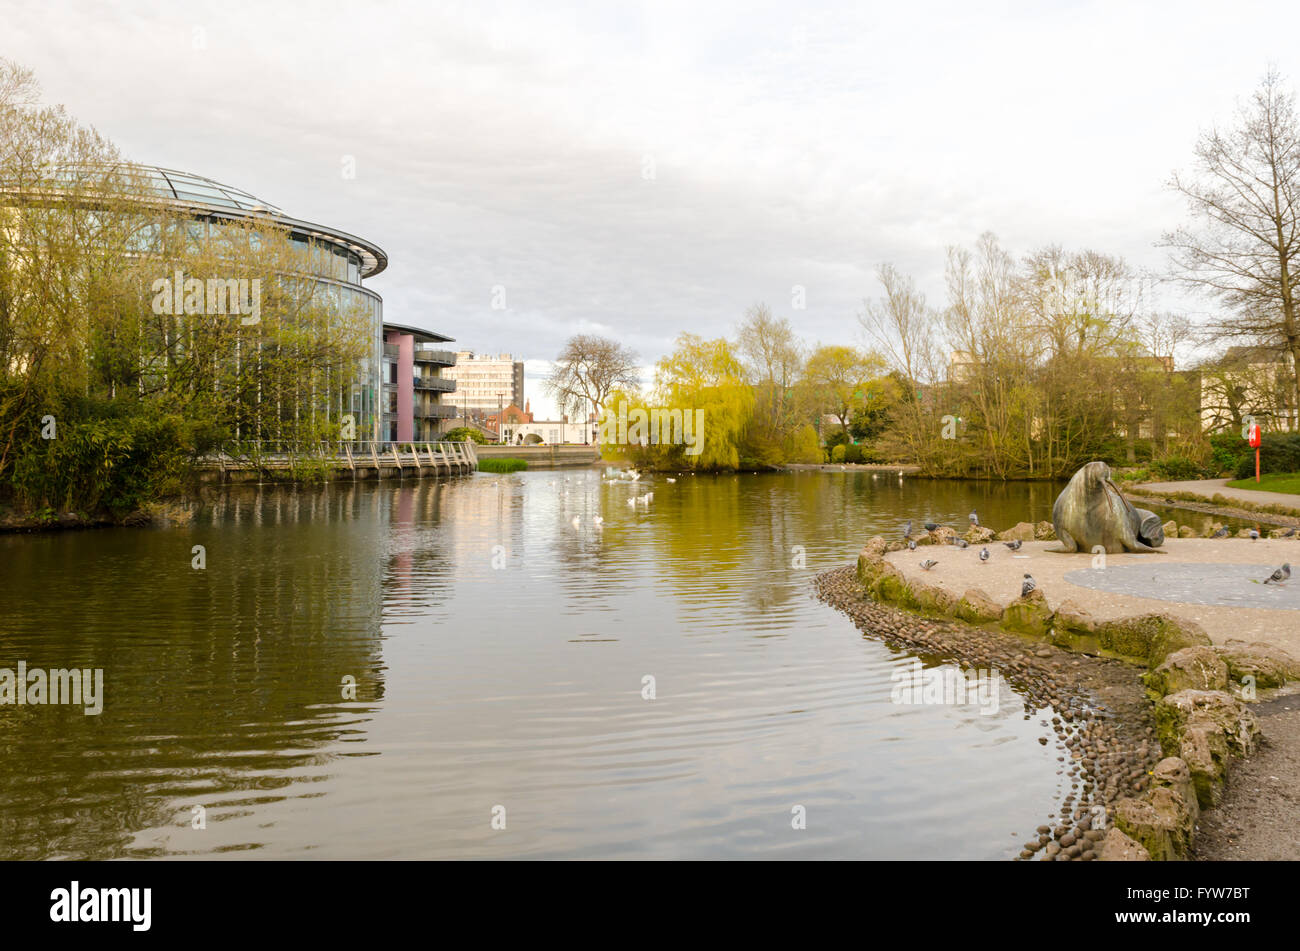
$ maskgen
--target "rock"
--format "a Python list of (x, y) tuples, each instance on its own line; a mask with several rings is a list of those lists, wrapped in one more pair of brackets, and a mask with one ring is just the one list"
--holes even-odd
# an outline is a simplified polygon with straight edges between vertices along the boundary
[(1178, 525), (1173, 519), (1164, 523), (1162, 527), (1166, 537), (1176, 537), (1178, 533)]
[(949, 526), (940, 526), (928, 533), (934, 545), (949, 545), (957, 536), (957, 532)]
[(972, 588), (967, 590), (960, 599), (956, 607), (956, 616), (961, 619), (976, 624), (998, 621), (1002, 615), (1002, 608), (980, 589)]
[(1187, 689), (1164, 697), (1157, 701), (1155, 711), (1157, 735), (1165, 755), (1181, 757), (1187, 765), (1200, 807), (1209, 808), (1219, 801), (1231, 758), (1251, 753), (1257, 744), (1260, 731), (1256, 715), (1226, 692)]
[(922, 584), (913, 582), (911, 586), (911, 595), (917, 609), (928, 615), (935, 616), (950, 616), (956, 613), (958, 600), (953, 594), (942, 588), (935, 586)]
[(1148, 861), (1152, 858), (1145, 848), (1118, 828), (1112, 827), (1107, 833), (1098, 855), (1099, 861)]
[(1231, 679), (1238, 682), (1247, 676), (1255, 676), (1255, 686), (1262, 688), (1280, 687), (1289, 681), (1300, 680), (1300, 662), (1284, 651), (1264, 642), (1245, 643), (1239, 640), (1230, 640), (1226, 644), (1215, 649), (1226, 665)]
[(1002, 625), (1008, 630), (1033, 636), (1046, 636), (1052, 625), (1053, 614), (1042, 591), (1036, 589), (1008, 604), (1001, 614)]
[(1168, 654), (1189, 646), (1210, 646), (1211, 642), (1207, 633), (1195, 622), (1165, 614), (1157, 613), (1102, 622), (1097, 625), (1096, 634), (1103, 649), (1121, 657), (1149, 666), (1158, 665)]
[(1178, 528), (1177, 537), (1182, 538), (1193, 538), (1197, 537), (1197, 532), (1192, 527), (1184, 525)]
[(866, 543), (860, 552), (859, 559), (859, 563), (864, 558), (881, 557), (887, 549), (887, 542), (882, 536), (875, 536)]
[(1075, 602), (1067, 598), (1058, 608), (1053, 618), (1050, 635), (1053, 643), (1068, 650), (1097, 656), (1102, 653), (1100, 641), (1096, 634), (1097, 622), (1089, 613)]
[(1228, 690), (1228, 667), (1212, 647), (1194, 646), (1181, 649), (1170, 654), (1154, 669), (1149, 671), (1141, 677), (1144, 684), (1158, 697), (1188, 689), (1216, 691)]
[(996, 536), (995, 532), (990, 528), (983, 526), (976, 526), (972, 525), (962, 537), (968, 542), (972, 544), (986, 544), (995, 540)]
[(1175, 795), (1170, 790), (1162, 788), (1156, 791), (1162, 794), (1158, 803), (1141, 799), (1130, 798), (1122, 799), (1116, 804), (1115, 817), (1115, 826), (1128, 837), (1142, 846), (1152, 860), (1161, 861), (1179, 860), (1186, 855), (1186, 844), (1183, 840), (1180, 819), (1187, 811), (1184, 803), (1181, 811), (1171, 797)]
[(1171, 789), (1183, 799), (1189, 810), (1193, 827), (1200, 814), (1199, 803), (1187, 763), (1179, 757), (1167, 757), (1158, 762), (1152, 772), (1152, 782), (1155, 787)]
[(1020, 540), (1021, 541), (1031, 541), (1035, 540), (1035, 527), (1032, 523), (1026, 522), (1019, 522), (1015, 526), (997, 534), (997, 540), (1004, 541)]
[(1035, 524), (1034, 540), (1045, 540), (1049, 541), (1058, 539), (1053, 525), (1050, 521), (1042, 520)]

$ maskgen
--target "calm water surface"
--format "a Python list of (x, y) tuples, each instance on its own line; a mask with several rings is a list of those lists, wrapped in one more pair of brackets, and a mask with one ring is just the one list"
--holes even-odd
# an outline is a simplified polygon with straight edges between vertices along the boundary
[[(86, 717), (80, 707), (0, 705), (0, 856), (7, 858), (275, 857), (280, 858), (773, 858), (777, 857), (1006, 858), (1057, 805), (1063, 790), (1051, 733), (1005, 689), (998, 714), (982, 716), (977, 707), (905, 706), (890, 703), (891, 672), (911, 656), (888, 649), (811, 595), (816, 572), (851, 562), (864, 540), (911, 517), (959, 523), (975, 505), (988, 525), (1047, 518), (1058, 487), (935, 482), (864, 473), (816, 472), (611, 482), (592, 469), (420, 482), (229, 490), (183, 528), (0, 537), (0, 667), (102, 667), (106, 694), (102, 715)], [(795, 805), (806, 808), (806, 830), (790, 827)], [(191, 568), (195, 544), (206, 549), (206, 569)], [(627, 498), (651, 490), (652, 503), (629, 508)], [(505, 830), (490, 827), (495, 807), (504, 807)], [(654, 677), (656, 699), (642, 699), (646, 676)], [(344, 699), (345, 677), (356, 678), (356, 699)], [(207, 828), (192, 827), (201, 805)]]

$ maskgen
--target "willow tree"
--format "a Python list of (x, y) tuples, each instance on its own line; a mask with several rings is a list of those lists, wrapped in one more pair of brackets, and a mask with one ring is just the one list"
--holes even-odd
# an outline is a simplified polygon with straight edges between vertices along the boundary
[(703, 439), (698, 453), (688, 454), (682, 444), (665, 444), (663, 451), (664, 463), (698, 469), (735, 469), (741, 464), (741, 444), (751, 420), (754, 406), (754, 392), (746, 379), (745, 368), (733, 344), (723, 338), (708, 340), (690, 333), (681, 333), (676, 340), (675, 349), (656, 364), (654, 397), (660, 407), (684, 413), (702, 411)]

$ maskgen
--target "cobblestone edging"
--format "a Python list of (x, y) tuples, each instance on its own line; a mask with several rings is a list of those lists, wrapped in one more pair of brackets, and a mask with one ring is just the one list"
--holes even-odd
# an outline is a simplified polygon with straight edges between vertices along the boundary
[(1168, 860), (1188, 857), (1200, 811), (1219, 802), (1232, 760), (1254, 751), (1260, 736), (1258, 721), (1243, 700), (1300, 677), (1300, 664), (1282, 651), (1260, 644), (1213, 647), (1206, 632), (1193, 623), (1161, 613), (1098, 623), (1082, 612), (1053, 612), (1037, 590), (1002, 608), (975, 588), (958, 598), (939, 588), (908, 580), (882, 556), (900, 546), (875, 537), (864, 547), (855, 568), (835, 569), (816, 579), (820, 597), (850, 615), (862, 630), (918, 651), (971, 666), (996, 666), (1031, 708), (1050, 706), (1057, 712), (1050, 722), (1064, 748), (1060, 761), (1072, 780), (1072, 790), (1062, 803), (1057, 822), (1037, 827), (1037, 838), (1025, 842), (1020, 859), (1063, 860)]

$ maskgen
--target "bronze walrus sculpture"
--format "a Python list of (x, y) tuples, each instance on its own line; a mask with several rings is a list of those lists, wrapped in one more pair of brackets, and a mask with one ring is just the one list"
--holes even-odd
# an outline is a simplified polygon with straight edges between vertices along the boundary
[(1053, 507), (1053, 521), (1055, 532), (1063, 547), (1052, 551), (1072, 552), (1079, 551), (1090, 552), (1100, 547), (1108, 553), (1135, 552), (1153, 552), (1164, 543), (1164, 532), (1159, 517), (1150, 511), (1136, 508), (1126, 500), (1110, 478), (1110, 469), (1104, 462), (1093, 461), (1079, 469), (1059, 495)]

